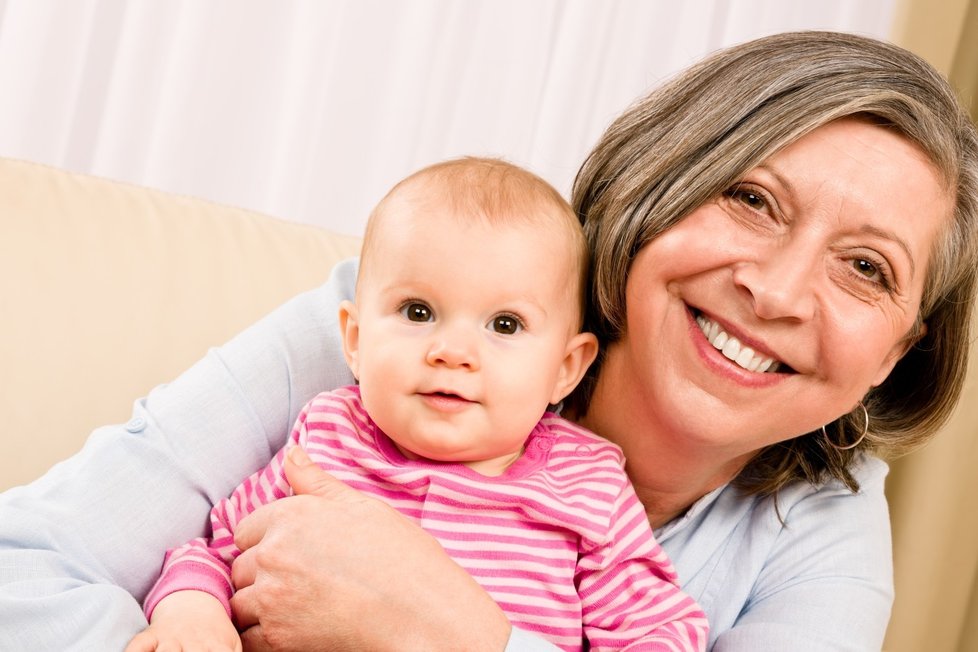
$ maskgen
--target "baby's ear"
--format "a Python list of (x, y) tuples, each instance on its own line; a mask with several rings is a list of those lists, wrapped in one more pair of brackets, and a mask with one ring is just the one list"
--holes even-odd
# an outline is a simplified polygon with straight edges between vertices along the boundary
[(343, 342), (344, 355), (347, 363), (355, 378), (359, 379), (358, 366), (359, 335), (358, 313), (356, 304), (348, 300), (340, 302), (339, 311), (339, 324)]
[(597, 356), (598, 348), (597, 338), (591, 333), (584, 332), (574, 335), (568, 342), (550, 401), (551, 405), (556, 405), (572, 391), (580, 381), (588, 368)]

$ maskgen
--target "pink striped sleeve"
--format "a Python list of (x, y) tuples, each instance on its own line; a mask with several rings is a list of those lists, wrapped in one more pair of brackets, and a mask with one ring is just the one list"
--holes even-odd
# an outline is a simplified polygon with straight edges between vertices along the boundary
[(231, 563), (240, 552), (234, 544), (234, 532), (239, 521), (261, 506), (291, 494), (291, 489), (285, 477), (283, 467), (285, 455), (292, 446), (304, 440), (307, 405), (300, 415), (287, 443), (273, 458), (267, 466), (251, 475), (235, 489), (229, 497), (218, 502), (210, 512), (211, 534), (210, 538), (197, 538), (166, 553), (160, 577), (150, 591), (144, 602), (144, 612), (148, 620), (160, 600), (176, 591), (195, 590), (208, 593), (220, 601), (230, 617), (230, 598), (233, 592), (231, 577)]
[(679, 589), (676, 573), (665, 553), (654, 539), (644, 510), (628, 481), (624, 479), (610, 519), (607, 539), (582, 553), (577, 570), (578, 591), (582, 601), (584, 633), (592, 651), (638, 649), (677, 652), (702, 651), (706, 649), (708, 628), (705, 614), (694, 600)]

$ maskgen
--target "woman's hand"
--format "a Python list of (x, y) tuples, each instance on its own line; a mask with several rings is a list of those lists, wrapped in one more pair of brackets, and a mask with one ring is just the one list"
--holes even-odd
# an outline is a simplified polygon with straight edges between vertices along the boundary
[(504, 650), (511, 629), (504, 613), (469, 575), (449, 558), (436, 540), (383, 502), (360, 494), (313, 465), (302, 450), (294, 447), (286, 461), (285, 472), (296, 494), (258, 509), (239, 524), (234, 543), (243, 551), (233, 564), (232, 577), (237, 590), (231, 604), (246, 650), (370, 649), (375, 650), (431, 649)]
[(124, 652), (152, 652), (158, 650), (201, 650), (241, 652), (242, 644), (237, 632), (221, 602), (209, 594), (200, 591), (184, 590), (165, 596), (154, 608), (150, 626), (132, 639)]

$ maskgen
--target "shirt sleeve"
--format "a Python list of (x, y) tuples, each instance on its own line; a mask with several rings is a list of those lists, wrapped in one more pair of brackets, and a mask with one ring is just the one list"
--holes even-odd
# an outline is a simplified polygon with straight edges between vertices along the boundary
[(211, 505), (229, 494), (239, 481), (264, 465), (283, 444), (302, 406), (320, 391), (353, 382), (342, 354), (337, 317), (339, 301), (353, 296), (356, 264), (351, 260), (338, 266), (325, 286), (295, 298), (223, 346), (213, 351), (173, 382), (157, 388), (135, 404), (131, 421), (95, 430), (79, 453), (54, 467), (38, 481), (0, 493), (0, 649), (120, 649), (147, 624), (138, 605), (158, 575), (165, 550), (204, 533)]
[(291, 488), (284, 472), (284, 459), (289, 449), (297, 445), (304, 445), (305, 437), (304, 425), (306, 413), (304, 408), (285, 447), (278, 452), (267, 466), (253, 474), (234, 489), (230, 496), (218, 502), (210, 512), (210, 536), (196, 538), (166, 553), (161, 574), (145, 599), (144, 610), (147, 619), (151, 618), (156, 605), (164, 598), (177, 591), (192, 590), (208, 593), (222, 603), (229, 618), (232, 618), (230, 599), (234, 591), (230, 566), (241, 551), (234, 545), (234, 533), (240, 521), (263, 505), (291, 494)]
[(678, 578), (670, 560), (654, 538), (643, 507), (627, 479), (623, 477), (610, 515), (607, 539), (582, 553), (579, 560), (576, 580), (581, 601), (584, 635), (593, 651), (643, 649), (701, 652), (707, 648), (708, 632), (706, 616), (697, 603), (678, 587)]
[(891, 543), (888, 511), (883, 490), (884, 471), (861, 481), (861, 490), (855, 494), (841, 486), (829, 485), (793, 503), (783, 516), (784, 524), (757, 578), (748, 600), (732, 628), (720, 633), (713, 648), (715, 652), (744, 652), (762, 649), (778, 649), (808, 652), (880, 650), (882, 646), (893, 600)]

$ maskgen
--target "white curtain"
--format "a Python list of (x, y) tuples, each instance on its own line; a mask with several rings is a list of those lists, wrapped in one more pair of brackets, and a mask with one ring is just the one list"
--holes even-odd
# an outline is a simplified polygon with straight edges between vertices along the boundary
[(581, 161), (610, 120), (635, 98), (667, 76), (716, 48), (768, 33), (793, 29), (830, 28), (886, 37), (893, 21), (896, 0), (823, 0), (819, 2), (669, 0), (45, 0), (0, 0), (0, 154), (205, 198), (358, 235), (371, 207), (397, 179), (425, 164), (463, 154), (495, 154), (530, 167), (566, 192)]

